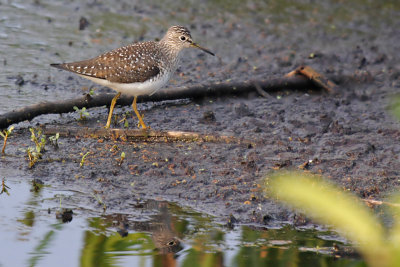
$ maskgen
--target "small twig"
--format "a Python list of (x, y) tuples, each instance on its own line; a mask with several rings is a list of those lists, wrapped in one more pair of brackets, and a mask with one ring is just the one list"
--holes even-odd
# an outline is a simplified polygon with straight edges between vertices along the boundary
[(331, 93), (332, 93), (337, 85), (319, 73), (309, 66), (300, 66), (300, 67), (293, 71), (292, 71), (285, 76), (288, 77), (296, 77), (296, 75), (301, 75), (308, 78), (309, 79), (317, 86)]
[(259, 85), (257, 81), (256, 81), (253, 83), (256, 90), (259, 94), (265, 98), (269, 98), (271, 97), (267, 92), (263, 90), (261, 86)]

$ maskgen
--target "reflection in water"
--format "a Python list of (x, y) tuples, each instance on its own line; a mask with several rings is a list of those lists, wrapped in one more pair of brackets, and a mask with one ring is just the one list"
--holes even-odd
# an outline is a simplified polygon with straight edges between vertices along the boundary
[(8, 189), (10, 189), (10, 187), (9, 187), (5, 184), (5, 180), (4, 178), (2, 179), (1, 188), (0, 195), (4, 193), (8, 195), (9, 195)]
[(158, 214), (154, 215), (150, 221), (146, 222), (137, 222), (132, 225), (134, 230), (139, 231), (146, 231), (151, 233), (151, 237), (154, 245), (156, 249), (154, 250), (157, 252), (154, 257), (154, 261), (160, 266), (177, 266), (176, 257), (176, 253), (182, 250), (181, 241), (178, 236), (179, 234), (175, 228), (174, 219), (169, 211), (167, 202), (148, 201), (143, 207), (150, 210), (157, 210)]
[(161, 254), (165, 254), (176, 253), (182, 249), (181, 242), (175, 229), (174, 221), (168, 208), (168, 203), (165, 202), (149, 201), (142, 207), (149, 210), (157, 210), (159, 213), (153, 216), (152, 220), (147, 222), (137, 222), (133, 224), (132, 228), (137, 231), (145, 231), (150, 232), (154, 244), (160, 255)]
[[(175, 266), (177, 257), (176, 253), (182, 250), (181, 241), (175, 228), (174, 220), (177, 218), (170, 215), (167, 202), (147, 201), (149, 202), (137, 206), (137, 208), (145, 210), (150, 210), (157, 213), (151, 216), (151, 219), (147, 221), (132, 221), (128, 220), (127, 216), (119, 214), (109, 215), (99, 218), (94, 218), (90, 219), (90, 226), (95, 230), (86, 232), (85, 237), (85, 242), (81, 257), (81, 264), (84, 266), (102, 266), (113, 265), (117, 263), (121, 256), (150, 256), (148, 259), (152, 258), (152, 262), (157, 266)], [(116, 228), (116, 233), (108, 234), (110, 228)]]
[[(183, 210), (176, 206), (166, 202), (150, 201), (134, 206), (143, 216), (133, 219), (126, 215), (116, 214), (90, 219), (90, 225), (93, 231), (86, 231), (84, 245), (81, 256), (81, 266), (125, 266), (119, 262), (139, 263), (140, 266), (278, 266), (342, 266), (346, 264), (363, 263), (359, 260), (340, 258), (336, 259), (332, 256), (334, 249), (334, 242), (315, 238), (315, 231), (301, 231), (287, 227), (279, 230), (267, 229), (257, 229), (253, 227), (243, 226), (238, 229), (227, 229), (220, 225), (214, 223), (210, 217), (200, 214)], [(331, 233), (325, 233), (331, 238)], [(141, 220), (144, 216), (148, 220)]]
[(27, 226), (32, 227), (34, 224), (35, 219), (35, 215), (34, 211), (30, 210), (29, 210), (24, 213), (24, 217), (22, 219), (18, 219), (17, 221)]

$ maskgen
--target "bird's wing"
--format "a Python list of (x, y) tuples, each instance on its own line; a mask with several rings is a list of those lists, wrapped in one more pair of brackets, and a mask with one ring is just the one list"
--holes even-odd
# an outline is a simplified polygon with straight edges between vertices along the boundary
[(51, 64), (51, 66), (61, 69), (66, 70), (82, 75), (107, 80), (111, 82), (126, 83), (144, 82), (156, 76), (160, 73), (160, 62), (159, 51), (154, 46), (154, 42), (147, 42), (143, 43), (139, 43), (119, 48), (103, 54), (95, 58), (77, 62), (58, 64)]

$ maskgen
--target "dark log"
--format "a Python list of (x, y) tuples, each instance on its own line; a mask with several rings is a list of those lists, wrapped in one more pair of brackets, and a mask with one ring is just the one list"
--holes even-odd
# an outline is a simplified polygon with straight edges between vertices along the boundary
[[(237, 95), (253, 91), (257, 92), (256, 87), (261, 88), (265, 91), (273, 92), (274, 91), (288, 89), (307, 89), (315, 88), (315, 84), (307, 78), (300, 76), (294, 76), (292, 77), (277, 78), (266, 80), (249, 81), (239, 83), (223, 82), (214, 84), (194, 86), (189, 88), (185, 88), (162, 90), (151, 96), (146, 95), (138, 98), (138, 102), (157, 101), (181, 99), (189, 98), (194, 99), (198, 98), (218, 96)], [(115, 94), (101, 94), (93, 96), (87, 95), (74, 99), (49, 102), (45, 102), (29, 106), (0, 115), (0, 129), (3, 129), (12, 124), (27, 120), (31, 120), (37, 116), (45, 114), (60, 114), (74, 111), (74, 105), (80, 109), (84, 107), (88, 108), (102, 106), (109, 106)], [(131, 105), (134, 97), (122, 96), (117, 102), (118, 105)]]

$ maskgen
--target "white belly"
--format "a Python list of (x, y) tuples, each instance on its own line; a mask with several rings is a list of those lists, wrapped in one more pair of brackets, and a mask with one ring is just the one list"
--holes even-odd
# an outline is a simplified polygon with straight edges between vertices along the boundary
[(83, 75), (78, 75), (84, 78), (88, 79), (96, 83), (110, 88), (114, 90), (123, 94), (129, 95), (131, 96), (150, 95), (154, 93), (161, 88), (167, 83), (170, 78), (171, 74), (168, 73), (155, 80), (153, 79), (148, 80), (142, 83), (138, 82), (134, 83), (117, 83), (111, 82), (107, 80)]

